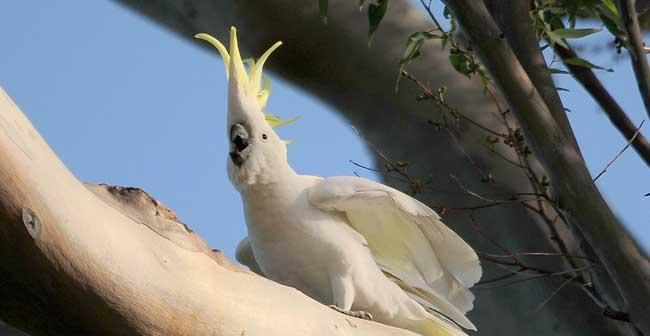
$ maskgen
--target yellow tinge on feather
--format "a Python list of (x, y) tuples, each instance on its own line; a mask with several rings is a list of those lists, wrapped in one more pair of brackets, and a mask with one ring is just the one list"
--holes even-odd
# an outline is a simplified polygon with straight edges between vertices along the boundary
[[(204, 33), (196, 34), (195, 38), (205, 40), (217, 49), (223, 60), (226, 71), (226, 76), (229, 76), (229, 72), (230, 62), (234, 62), (237, 77), (242, 79), (243, 88), (247, 94), (254, 94), (260, 110), (264, 111), (267, 102), (271, 92), (270, 82), (267, 78), (262, 76), (262, 72), (264, 64), (272, 52), (279, 47), (283, 43), (279, 41), (274, 44), (256, 61), (253, 59), (242, 60), (239, 51), (236, 31), (236, 27), (231, 27), (230, 36), (230, 54), (221, 42), (211, 35)], [(298, 115), (289, 119), (283, 119), (274, 115), (264, 113), (267, 123), (274, 128), (289, 124), (298, 119)], [(247, 73), (243, 63), (248, 65), (251, 73)]]

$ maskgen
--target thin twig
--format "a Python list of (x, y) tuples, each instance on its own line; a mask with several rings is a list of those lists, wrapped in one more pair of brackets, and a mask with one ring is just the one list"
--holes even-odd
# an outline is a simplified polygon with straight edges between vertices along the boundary
[(442, 30), (442, 27), (436, 18), (431, 9), (431, 1), (429, 1), (427, 5), (424, 0), (420, 0), (420, 1), (422, 5), (427, 11), (427, 12), (437, 28), (437, 29)]
[(638, 127), (635, 133), (632, 137), (618, 154), (611, 160), (610, 160), (600, 173), (594, 178), (594, 182), (598, 180), (607, 170), (624, 152), (630, 145), (634, 140), (640, 133), (640, 130), (643, 125), (645, 121), (646, 120), (643, 120)]
[(517, 274), (512, 273), (508, 273), (506, 274), (490, 279), (480, 281), (475, 284), (477, 286), (484, 285), (490, 283), (498, 282), (509, 278), (512, 277), (516, 276)]
[(471, 165), (476, 171), (481, 179), (486, 178), (491, 175), (490, 174), (486, 174), (476, 162), (467, 152), (462, 145), (454, 133), (448, 127), (444, 127), (445, 131), (449, 134), (450, 137), (459, 149), (463, 155), (468, 161)]
[[(515, 280), (505, 283), (494, 286), (475, 288), (478, 289), (494, 289), (508, 286), (520, 283), (527, 281), (548, 278), (559, 276), (566, 278), (571, 278), (575, 276), (569, 274), (572, 273), (584, 271), (592, 267), (590, 265), (577, 269), (573, 269), (565, 271), (550, 273), (546, 273), (521, 279)], [(570, 281), (574, 282), (575, 280)]]
[(478, 205), (468, 206), (456, 207), (438, 206), (434, 206), (434, 208), (441, 208), (445, 210), (455, 211), (472, 210), (477, 210), (489, 208), (498, 206), (502, 206), (512, 204), (516, 204), (524, 202), (533, 202), (537, 199), (513, 199), (511, 200), (503, 200), (497, 201), (490, 203)]
[(490, 203), (498, 202), (500, 201), (489, 199), (480, 195), (466, 187), (460, 181), (455, 175), (451, 174), (449, 175), (465, 193), (482, 201)]
[(593, 263), (599, 263), (592, 258), (584, 256), (574, 255), (569, 255), (561, 253), (545, 252), (521, 252), (515, 253), (502, 255), (488, 254), (483, 254), (495, 258), (511, 258), (514, 256), (549, 256), (568, 257), (572, 258), (585, 259), (590, 261)]
[(506, 157), (505, 156), (489, 146), (485, 144), (483, 144), (489, 151), (503, 160), (508, 163), (518, 168), (522, 169), (526, 169), (527, 168), (514, 161)]
[(505, 139), (506, 135), (493, 130), (483, 125), (462, 113), (461, 113), (443, 101), (438, 98), (429, 88), (417, 79), (406, 71), (402, 71), (402, 76), (413, 82), (421, 89), (424, 94), (424, 98), (433, 100), (440, 105), (446, 109), (455, 116), (457, 116), (467, 121), (473, 125), (497, 137)]
[(376, 169), (363, 165), (352, 160), (348, 161), (355, 166), (356, 166), (365, 170), (381, 174), (385, 177), (387, 178), (391, 178), (403, 183), (407, 184), (411, 183), (409, 181), (399, 176), (396, 176), (388, 173), (388, 172)]
[(563, 288), (574, 280), (579, 276), (577, 275), (576, 275), (571, 278), (566, 280), (556, 289), (544, 300), (534, 309), (534, 312), (538, 312), (548, 301)]

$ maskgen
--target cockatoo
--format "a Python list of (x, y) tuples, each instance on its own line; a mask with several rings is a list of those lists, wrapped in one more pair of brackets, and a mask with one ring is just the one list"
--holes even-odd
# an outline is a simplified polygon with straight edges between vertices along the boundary
[(243, 61), (239, 51), (235, 27), (231, 29), (229, 52), (218, 40), (206, 33), (195, 36), (214, 45), (222, 57), (228, 78), (228, 102), (227, 131), (230, 150), (227, 166), (228, 175), (235, 188), (241, 193), (249, 236), (238, 246), (237, 259), (274, 281), (296, 288), (312, 298), (343, 313), (369, 317), (378, 322), (410, 330), (423, 335), (466, 335), (461, 328), (477, 330), (465, 313), (472, 309), (474, 296), (468, 289), (480, 279), (482, 272), (476, 253), (466, 242), (441, 222), (436, 212), (417, 200), (393, 188), (359, 177), (323, 177), (297, 174), (288, 163), (286, 146), (273, 129), (286, 121), (263, 113), (270, 91), (267, 81), (262, 79), (262, 68), (268, 57), (282, 42), (275, 43), (256, 61)]

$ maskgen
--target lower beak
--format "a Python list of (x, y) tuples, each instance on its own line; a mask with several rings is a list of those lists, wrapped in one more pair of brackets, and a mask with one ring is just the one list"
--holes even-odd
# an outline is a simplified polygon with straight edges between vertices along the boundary
[(245, 162), (249, 155), (250, 151), (249, 135), (247, 129), (241, 124), (237, 123), (233, 124), (230, 130), (230, 147), (231, 149), (229, 154), (231, 159), (235, 165), (239, 167)]

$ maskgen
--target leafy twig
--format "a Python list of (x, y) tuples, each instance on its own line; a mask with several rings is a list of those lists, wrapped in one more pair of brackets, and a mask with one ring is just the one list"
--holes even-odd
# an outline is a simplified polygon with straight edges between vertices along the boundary
[(448, 104), (443, 100), (438, 97), (433, 91), (413, 76), (406, 71), (402, 71), (402, 75), (417, 85), (421, 90), (424, 94), (418, 99), (423, 100), (429, 99), (434, 101), (438, 104), (443, 107), (456, 117), (459, 117), (465, 120), (471, 124), (489, 133), (494, 136), (501, 138), (506, 138), (507, 135), (493, 130), (483, 125), (455, 109)]

